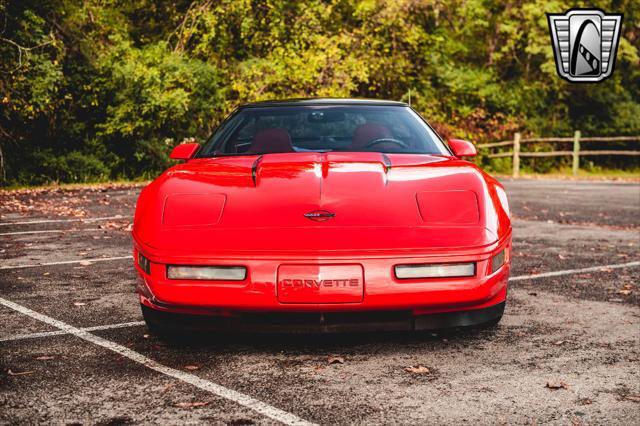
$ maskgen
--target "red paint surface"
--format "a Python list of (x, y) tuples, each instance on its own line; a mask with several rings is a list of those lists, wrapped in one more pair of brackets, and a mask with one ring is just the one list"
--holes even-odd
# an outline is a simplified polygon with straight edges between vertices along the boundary
[[(151, 276), (137, 268), (143, 280), (139, 288), (142, 303), (159, 309), (181, 312), (220, 314), (227, 311), (349, 311), (379, 309), (409, 309), (423, 313), (480, 308), (504, 301), (511, 255), (508, 249), (506, 266), (491, 275), (489, 258), (511, 243), (511, 225), (501, 184), (470, 163), (453, 157), (421, 154), (387, 154), (390, 168), (380, 153), (338, 153), (297, 153), (265, 154), (255, 168), (256, 155), (193, 159), (169, 169), (143, 190), (139, 198), (133, 228), (134, 247), (151, 260)], [(335, 304), (331, 293), (318, 292), (316, 297), (297, 299), (301, 294), (282, 296), (277, 280), (284, 265), (317, 265), (309, 270), (323, 272), (318, 265), (355, 265), (361, 265), (364, 283), (361, 300)], [(469, 278), (396, 280), (392, 269), (396, 264), (460, 262), (478, 261), (477, 276)], [(209, 265), (242, 265), (248, 268), (247, 278), (240, 282), (169, 281), (166, 277), (166, 264)], [(335, 213), (335, 217), (322, 221), (309, 220), (304, 214), (318, 210)], [(218, 213), (221, 195), (225, 200), (217, 223), (209, 220)]]
[(471, 142), (459, 139), (449, 139), (447, 143), (456, 157), (472, 157), (477, 155), (477, 151), (475, 147)]
[(353, 303), (362, 301), (364, 292), (363, 270), (361, 265), (319, 264), (285, 264), (278, 267), (277, 293), (279, 302), (285, 303)]
[(209, 226), (216, 225), (220, 220), (225, 205), (226, 197), (224, 194), (212, 193), (189, 193), (181, 194), (168, 194), (163, 207), (162, 218), (162, 223), (163, 227), (192, 227), (199, 228), (203, 226)]
[[(418, 193), (416, 197), (421, 217), (426, 223), (448, 225), (446, 224), (467, 225), (475, 225), (479, 223), (480, 219), (480, 213), (476, 195), (474, 191), (456, 190), (449, 191), (431, 191)], [(455, 210), (448, 207), (452, 205), (456, 205)]]
[(193, 157), (200, 147), (199, 143), (187, 143), (181, 144), (176, 146), (172, 151), (169, 158), (176, 160), (188, 160)]

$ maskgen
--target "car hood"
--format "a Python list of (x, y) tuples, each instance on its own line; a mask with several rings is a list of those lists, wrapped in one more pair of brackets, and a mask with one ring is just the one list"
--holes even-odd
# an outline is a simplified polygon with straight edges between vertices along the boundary
[(134, 238), (146, 246), (173, 252), (212, 252), (226, 254), (245, 252), (321, 253), (351, 251), (412, 251), (451, 247), (464, 248), (484, 246), (494, 243), (509, 228), (508, 213), (500, 201), (499, 184), (471, 163), (446, 156), (367, 153), (287, 153), (258, 156), (242, 156), (196, 159), (171, 168), (143, 190), (139, 199), (134, 222)]

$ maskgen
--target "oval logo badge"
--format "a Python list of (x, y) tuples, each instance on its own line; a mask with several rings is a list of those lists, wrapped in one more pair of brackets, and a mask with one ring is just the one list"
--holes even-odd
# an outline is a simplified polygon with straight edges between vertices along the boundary
[(335, 217), (335, 213), (330, 212), (325, 210), (315, 210), (304, 214), (304, 217), (317, 222), (321, 222), (326, 221), (334, 217)]

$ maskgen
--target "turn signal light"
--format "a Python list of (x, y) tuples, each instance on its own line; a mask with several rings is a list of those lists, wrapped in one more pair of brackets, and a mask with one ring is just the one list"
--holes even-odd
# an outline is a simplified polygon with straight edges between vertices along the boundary
[(233, 281), (241, 281), (245, 279), (247, 270), (242, 266), (179, 266), (171, 265), (167, 267), (167, 276), (169, 279), (180, 280), (210, 280)]
[(452, 263), (450, 264), (425, 264), (399, 265), (395, 266), (395, 273), (397, 278), (402, 279), (431, 278), (469, 277), (475, 276), (476, 270), (476, 263)]

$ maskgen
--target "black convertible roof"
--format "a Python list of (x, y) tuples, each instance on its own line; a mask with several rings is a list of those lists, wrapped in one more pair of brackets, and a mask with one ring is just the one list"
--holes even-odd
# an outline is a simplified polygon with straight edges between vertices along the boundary
[(338, 98), (301, 98), (297, 99), (272, 100), (249, 103), (240, 106), (240, 108), (266, 107), (277, 106), (308, 106), (331, 105), (365, 105), (388, 106), (408, 106), (408, 104), (403, 102), (395, 101), (372, 99), (360, 99)]

